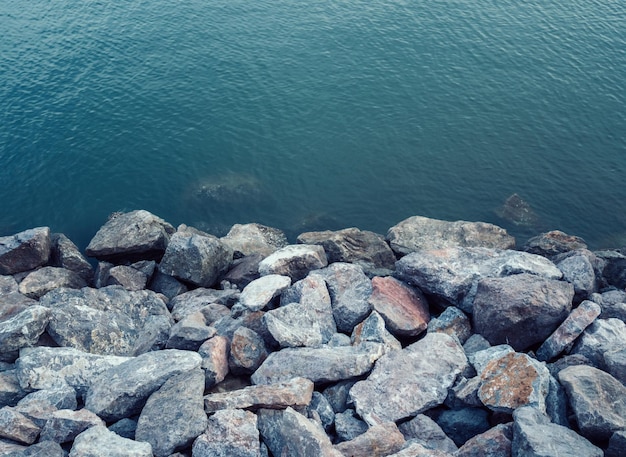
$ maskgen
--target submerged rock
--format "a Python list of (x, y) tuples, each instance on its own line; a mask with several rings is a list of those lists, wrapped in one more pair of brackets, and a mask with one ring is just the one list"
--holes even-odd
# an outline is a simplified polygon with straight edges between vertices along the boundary
[(533, 228), (538, 226), (540, 221), (538, 216), (527, 201), (521, 198), (518, 194), (515, 193), (508, 197), (502, 206), (496, 212), (498, 216), (518, 226), (533, 227)]

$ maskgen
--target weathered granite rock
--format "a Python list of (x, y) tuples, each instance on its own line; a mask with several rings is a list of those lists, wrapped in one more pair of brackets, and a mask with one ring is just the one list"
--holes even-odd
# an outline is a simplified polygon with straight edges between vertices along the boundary
[(0, 409), (0, 437), (16, 441), (16, 442), (26, 444), (31, 444), (35, 442), (40, 433), (41, 429), (25, 416), (17, 411), (16, 409), (7, 406)]
[(626, 347), (615, 351), (611, 351), (604, 353), (604, 359), (605, 365), (609, 374), (610, 374), (625, 385), (626, 385)]
[(33, 299), (38, 299), (50, 291), (62, 287), (77, 289), (87, 286), (87, 282), (83, 278), (73, 271), (62, 268), (48, 266), (34, 271), (27, 275), (22, 281), (19, 286), (19, 292)]
[(482, 382), (478, 392), (479, 397), (483, 404), (492, 410), (511, 413), (517, 408), (527, 405), (533, 406), (544, 412), (546, 409), (545, 400), (549, 390), (549, 381), (550, 375), (545, 365), (521, 353), (510, 353), (489, 362), (479, 374)]
[(390, 332), (398, 337), (414, 337), (426, 330), (430, 315), (426, 299), (419, 289), (412, 288), (392, 277), (375, 277), (371, 279), (372, 292), (368, 300), (370, 306), (382, 316)]
[[(230, 314), (229, 308), (238, 300), (240, 295), (238, 291), (232, 290), (219, 290), (202, 288), (198, 288), (177, 296), (170, 302), (172, 316), (175, 321), (179, 321), (185, 317), (198, 311), (204, 312), (207, 323), (211, 323), (223, 316)], [(211, 320), (205, 311), (208, 306), (210, 311), (215, 311)], [(214, 305), (220, 305), (223, 307), (217, 307)]]
[(604, 457), (626, 457), (626, 431), (620, 431), (614, 433), (609, 440), (609, 444), (605, 452)]
[(312, 392), (311, 400), (308, 406), (309, 413), (315, 413), (319, 417), (321, 425), (322, 425), (327, 433), (330, 432), (335, 420), (335, 414), (330, 403), (322, 393), (315, 391)]
[(72, 271), (76, 273), (86, 281), (91, 283), (94, 273), (94, 269), (73, 242), (63, 234), (57, 233), (51, 235), (51, 248), (50, 265), (63, 268)]
[(432, 449), (428, 448), (417, 442), (408, 441), (404, 448), (396, 453), (390, 455), (387, 457), (452, 457), (453, 454), (444, 451)]
[(34, 269), (47, 263), (49, 259), (51, 246), (50, 231), (48, 227), (38, 227), (21, 232), (11, 236), (0, 237), (0, 275), (9, 275)]
[(580, 237), (568, 235), (560, 231), (556, 230), (541, 234), (529, 239), (522, 249), (527, 252), (540, 255), (549, 258), (553, 257), (559, 254), (580, 249), (586, 249), (587, 246), (584, 240)]
[(231, 265), (231, 269), (223, 276), (223, 283), (227, 283), (236, 286), (239, 290), (243, 290), (249, 283), (260, 277), (259, 270), (258, 272), (259, 263), (263, 260), (265, 256), (258, 254), (253, 254), (239, 259), (235, 259)]
[(523, 407), (518, 409), (513, 413), (514, 423), (513, 429), (512, 456), (547, 457), (559, 456), (568, 457), (603, 457), (602, 450), (593, 445), (588, 441), (570, 429), (550, 422), (549, 417), (532, 407)]
[(328, 262), (323, 246), (313, 245), (299, 244), (301, 245), (289, 245), (275, 252), (259, 263), (259, 272), (261, 276), (273, 274), (288, 276), (295, 282), (306, 277), (310, 271), (319, 269), (327, 266)]
[(376, 343), (365, 343), (358, 346), (332, 347), (324, 346), (317, 348), (287, 348), (271, 353), (262, 365), (256, 370), (251, 379), (254, 384), (271, 384), (285, 381), (295, 377), (303, 377), (309, 379), (315, 383), (325, 383), (347, 379), (365, 374), (370, 371), (375, 361), (382, 356), (384, 349), (383, 345)]
[(166, 250), (159, 267), (159, 271), (200, 287), (211, 287), (217, 282), (219, 278), (227, 272), (232, 261), (233, 253), (230, 247), (215, 237), (183, 224), (177, 230), (172, 236)]
[(207, 427), (207, 417), (203, 409), (204, 374), (199, 367), (170, 377), (160, 388), (149, 397), (141, 412), (135, 433), (135, 440), (151, 443), (153, 454), (157, 457), (167, 457), (177, 450), (184, 449), (194, 441)]
[(366, 271), (375, 271), (379, 269), (393, 270), (396, 259), (393, 252), (382, 236), (370, 231), (363, 231), (357, 228), (348, 228), (337, 231), (308, 232), (300, 234), (297, 239), (297, 243), (322, 245), (325, 250), (329, 263), (339, 262), (354, 263), (359, 265)]
[(339, 450), (345, 457), (357, 457), (361, 456), (382, 457), (401, 450), (405, 443), (405, 439), (394, 422), (386, 422), (388, 423), (378, 424), (371, 427), (364, 433), (356, 437), (352, 440), (343, 442), (335, 445), (335, 449)]
[(450, 439), (452, 439), (457, 446), (461, 446), (467, 441), (475, 436), (485, 432), (491, 428), (488, 419), (488, 412), (482, 408), (470, 407), (464, 407), (459, 409), (445, 410), (436, 416), (436, 422)]
[(66, 453), (63, 449), (60, 444), (50, 441), (41, 441), (21, 450), (7, 454), (4, 453), (2, 448), (0, 445), (0, 453), (9, 457), (65, 457)]
[(335, 424), (336, 442), (349, 441), (366, 432), (369, 427), (367, 423), (358, 418), (355, 411), (352, 409), (346, 409), (346, 410), (335, 415)]
[(83, 351), (107, 355), (119, 355), (123, 356), (136, 354), (135, 344), (144, 331), (153, 331), (152, 317), (164, 316), (168, 319), (158, 319), (157, 322), (162, 323), (170, 330), (169, 312), (166, 305), (158, 295), (151, 291), (128, 291), (119, 286), (110, 286), (99, 289), (84, 288), (79, 290), (71, 289), (55, 289), (40, 299), (40, 304), (50, 308), (52, 312), (47, 331), (58, 345), (66, 347), (74, 347)]
[(215, 335), (216, 331), (214, 328), (207, 326), (204, 314), (200, 311), (189, 315), (179, 321), (170, 328), (169, 337), (166, 344), (166, 348), (197, 351), (204, 342)]
[(551, 280), (528, 274), (520, 274), (501, 278), (486, 278), (479, 281), (474, 302), (474, 325), (476, 332), (481, 334), (492, 344), (509, 344), (518, 351), (525, 350), (534, 344), (542, 342), (563, 322), (570, 312), (574, 293), (573, 286), (566, 282)]
[(256, 223), (233, 225), (226, 236), (221, 238), (222, 241), (230, 246), (233, 251), (236, 258), (259, 254), (266, 257), (289, 244), (283, 231)]
[(369, 424), (374, 424), (380, 421), (396, 421), (417, 414), (442, 403), (446, 397), (448, 389), (467, 365), (467, 360), (459, 342), (443, 333), (432, 333), (400, 351), (389, 352), (379, 360), (367, 379), (356, 383), (350, 391), (350, 396), (355, 405), (356, 412)]
[(469, 337), (463, 345), (464, 350), (468, 358), (475, 353), (482, 350), (487, 349), (491, 346), (489, 342), (482, 336), (476, 333)]
[(593, 367), (581, 365), (569, 367), (559, 372), (558, 379), (565, 389), (582, 435), (593, 441), (600, 441), (609, 439), (613, 432), (626, 429), (626, 386), (605, 372)]
[(472, 335), (470, 320), (461, 310), (452, 306), (445, 309), (443, 313), (438, 317), (430, 321), (428, 325), (428, 332), (441, 332), (457, 338), (463, 344)]
[(17, 369), (12, 369), (6, 371), (0, 372), (0, 408), (6, 406), (13, 406), (28, 393), (21, 388), (17, 375)]
[(16, 358), (12, 354), (21, 348), (34, 345), (45, 330), (51, 318), (51, 310), (43, 306), (35, 305), (25, 309), (15, 316), (0, 323), (0, 359), (12, 361)]
[(429, 417), (423, 414), (419, 414), (412, 419), (399, 425), (399, 429), (407, 441), (417, 442), (430, 449), (443, 451), (449, 453), (453, 453), (457, 451), (457, 446), (445, 433), (435, 421)]
[(457, 306), (467, 313), (472, 313), (472, 306), (477, 284), (481, 279), (503, 277), (525, 273), (548, 279), (561, 279), (562, 272), (551, 262), (543, 257), (518, 251), (481, 248), (452, 247), (437, 250), (427, 249), (405, 256), (396, 263), (396, 276), (403, 281), (420, 288), (423, 292), (439, 298), (443, 303)]
[(349, 396), (349, 391), (355, 383), (357, 381), (349, 380), (343, 380), (335, 383), (325, 388), (322, 393), (328, 401), (335, 413), (339, 413), (343, 412), (348, 408)]
[(103, 426), (96, 426), (88, 429), (77, 436), (68, 457), (91, 457), (95, 456), (104, 457), (151, 457), (153, 456), (151, 447), (149, 443), (135, 441), (121, 437)]
[(283, 411), (260, 410), (258, 414), (258, 429), (264, 441), (272, 455), (284, 457), (342, 457), (342, 453), (334, 449), (328, 437), (320, 426), (309, 420), (301, 414), (289, 407)]
[(584, 300), (597, 290), (596, 273), (594, 267), (597, 262), (596, 256), (591, 252), (585, 249), (573, 251), (556, 256), (553, 260), (558, 268), (563, 272), (563, 280), (570, 282), (574, 285), (576, 296)]
[(126, 213), (114, 214), (98, 231), (90, 242), (85, 251), (87, 256), (96, 258), (100, 260), (136, 259), (157, 259), (163, 256), (171, 235), (175, 232), (174, 227), (162, 219), (144, 210), (139, 210)]
[(274, 298), (279, 296), (281, 292), (288, 288), (291, 284), (291, 277), (273, 274), (269, 274), (253, 281), (244, 288), (241, 294), (239, 303), (252, 311), (257, 311), (266, 307)]
[(326, 281), (331, 300), (333, 315), (338, 330), (345, 333), (351, 333), (354, 327), (368, 315), (371, 308), (368, 301), (372, 291), (371, 281), (363, 272), (361, 266), (345, 263), (333, 263), (328, 267), (315, 272), (314, 275), (319, 275)]
[(149, 396), (158, 389), (171, 377), (183, 372), (200, 367), (202, 360), (199, 354), (193, 352), (176, 350), (172, 349), (146, 353), (128, 360), (104, 372), (93, 382), (88, 391), (85, 400), (85, 407), (107, 421), (114, 421), (138, 413), (144, 405)]
[[(147, 287), (154, 292), (162, 294), (170, 300), (179, 295), (183, 294), (188, 291), (187, 286), (172, 276), (163, 273), (157, 269), (154, 273)], [(168, 308), (171, 309), (171, 307), (168, 303)]]
[(461, 375), (457, 380), (454, 386), (449, 389), (448, 396), (445, 401), (445, 405), (452, 409), (459, 409), (465, 407), (482, 407), (484, 406), (478, 396), (478, 391), (482, 383), (480, 376), (475, 376), (468, 379)]
[(257, 416), (252, 412), (234, 409), (225, 409), (217, 412), (209, 418), (208, 425), (205, 432), (194, 441), (192, 452), (194, 457), (228, 456), (233, 457), (260, 457), (259, 431), (257, 427)]
[[(0, 294), (0, 300), (2, 304), (0, 308), (0, 322), (4, 321), (13, 317), (32, 306), (38, 304), (36, 300), (27, 297), (16, 291), (4, 294)], [(0, 276), (0, 278), (8, 278), (5, 276)], [(12, 279), (12, 277), (7, 277)]]
[(229, 342), (227, 338), (218, 335), (202, 343), (198, 351), (202, 359), (201, 367), (205, 373), (205, 388), (208, 389), (224, 380), (229, 370), (228, 362), (229, 348)]
[(504, 344), (502, 345), (492, 346), (485, 349), (477, 351), (469, 356), (468, 359), (471, 364), (475, 369), (477, 373), (481, 373), (491, 361), (498, 359), (510, 353), (515, 352), (511, 346)]
[(325, 305), (331, 306), (331, 298), (325, 280), (320, 276), (316, 274), (312, 274), (296, 282), (290, 287), (282, 291), (280, 297), (280, 305), (283, 306), (292, 303), (299, 303), (312, 306)]
[(131, 266), (121, 265), (111, 267), (108, 273), (108, 278), (106, 284), (109, 285), (118, 285), (129, 291), (136, 291), (144, 289), (147, 285), (149, 278), (147, 274)]
[[(268, 330), (281, 347), (297, 347), (301, 346), (316, 347), (327, 342), (336, 330), (330, 305), (321, 304), (317, 310), (314, 306), (298, 303), (292, 303), (267, 312), (263, 317)], [(319, 320), (318, 315), (326, 315), (325, 319)]]
[(601, 313), (601, 309), (599, 305), (589, 300), (584, 300), (578, 307), (571, 311), (570, 315), (561, 324), (544, 342), (537, 351), (537, 359), (543, 361), (549, 361), (555, 358), (573, 344), (573, 343), (582, 333)]
[(626, 322), (626, 291), (613, 289), (606, 291), (601, 294), (592, 294), (590, 299), (601, 306), (602, 311), (600, 317), (601, 319), (616, 318)]
[(241, 326), (236, 329), (231, 339), (229, 359), (229, 367), (231, 372), (235, 374), (250, 374), (257, 370), (266, 359), (268, 354), (263, 338), (257, 333), (247, 327)]
[(87, 410), (83, 409), (76, 411), (67, 409), (63, 409), (54, 412), (43, 428), (40, 435), (40, 441), (48, 440), (58, 443), (64, 443), (72, 441), (81, 433), (88, 428), (95, 426), (105, 426), (105, 424), (97, 415)]
[(16, 293), (19, 291), (19, 286), (17, 282), (13, 276), (4, 275), (0, 275), (0, 296), (4, 297), (9, 294)]
[(58, 384), (51, 388), (36, 391), (28, 395), (18, 402), (14, 409), (31, 420), (39, 427), (44, 427), (57, 411), (61, 409), (66, 410), (75, 410), (77, 406), (76, 392), (73, 388), (65, 384)]
[(413, 216), (390, 228), (386, 237), (393, 251), (400, 255), (405, 255), (422, 249), (441, 249), (455, 246), (466, 247), (480, 247), (504, 249), (512, 249), (515, 245), (515, 240), (503, 229), (494, 225), (482, 222), (475, 222), (457, 221), (453, 222), (427, 218), (420, 216)]
[(568, 418), (568, 401), (564, 389), (555, 377), (551, 373), (550, 378), (548, 395), (546, 397), (546, 412), (552, 422), (556, 424), (568, 427), (570, 426)]
[(367, 341), (377, 343), (381, 343), (385, 345), (387, 351), (400, 350), (402, 349), (401, 343), (388, 332), (385, 326), (385, 322), (381, 316), (376, 311), (372, 311), (370, 315), (363, 321), (356, 326), (353, 331), (351, 337), (351, 341), (353, 345), (357, 345)]
[(606, 366), (604, 358), (605, 353), (626, 348), (626, 325), (623, 321), (613, 318), (607, 319), (597, 319), (585, 329), (581, 336), (576, 340), (570, 352), (572, 354), (579, 354), (588, 358), (595, 367), (606, 370)]
[(260, 408), (279, 409), (284, 409), (289, 406), (295, 407), (302, 406), (306, 406), (311, 402), (314, 385), (310, 380), (303, 378), (294, 378), (290, 380), (282, 383), (266, 385), (251, 386), (238, 390), (227, 392), (210, 394), (204, 397), (205, 412), (210, 413), (225, 409), (256, 409)]
[(512, 442), (513, 436), (512, 423), (507, 424), (500, 424), (486, 431), (471, 438), (462, 445), (454, 455), (457, 457), (510, 457), (512, 452)]

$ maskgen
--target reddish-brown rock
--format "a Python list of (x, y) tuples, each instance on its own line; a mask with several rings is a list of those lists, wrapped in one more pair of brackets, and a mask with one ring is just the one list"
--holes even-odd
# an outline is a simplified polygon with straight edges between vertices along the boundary
[(377, 457), (386, 456), (401, 450), (405, 442), (404, 436), (400, 432), (395, 423), (390, 422), (372, 426), (364, 433), (349, 441), (343, 442), (334, 447), (338, 450), (346, 457), (358, 457), (362, 456)]
[(392, 277), (373, 277), (372, 282), (372, 293), (369, 299), (370, 305), (383, 317), (389, 331), (397, 336), (404, 337), (417, 336), (425, 330), (430, 320), (430, 316), (426, 299), (419, 289), (412, 288)]

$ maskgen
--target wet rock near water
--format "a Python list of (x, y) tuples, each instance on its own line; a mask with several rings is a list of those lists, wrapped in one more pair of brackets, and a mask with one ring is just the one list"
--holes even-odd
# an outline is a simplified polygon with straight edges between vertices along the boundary
[[(114, 215), (95, 235), (87, 252), (99, 260), (96, 272), (72, 241), (43, 227), (0, 238), (0, 408), (0, 453), (60, 456), (299, 456), (473, 456), (622, 455), (626, 434), (626, 298), (623, 254), (617, 251), (590, 252), (580, 238), (550, 231), (526, 243), (525, 252), (514, 250), (514, 240), (503, 229), (490, 224), (411, 217), (391, 228), (386, 237), (355, 228), (301, 233), (297, 244), (289, 245), (282, 230), (256, 224), (235, 225), (222, 239), (183, 224), (177, 229), (146, 210)], [(521, 207), (509, 215), (524, 224), (534, 219)]]

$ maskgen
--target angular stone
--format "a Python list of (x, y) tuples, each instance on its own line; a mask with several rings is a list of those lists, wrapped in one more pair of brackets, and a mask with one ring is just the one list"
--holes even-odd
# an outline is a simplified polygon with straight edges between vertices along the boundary
[(605, 365), (609, 374), (610, 374), (625, 385), (626, 385), (626, 348), (622, 348), (617, 350), (604, 353), (604, 359)]
[(160, 218), (143, 209), (126, 213), (115, 214), (100, 228), (90, 242), (85, 251), (87, 256), (103, 260), (134, 259), (157, 259), (163, 256), (171, 235), (175, 232), (174, 227)]
[(402, 221), (389, 229), (386, 237), (393, 251), (401, 255), (405, 255), (423, 249), (441, 249), (455, 246), (466, 247), (481, 247), (505, 249), (515, 248), (515, 240), (503, 229), (497, 226), (482, 222), (453, 221), (453, 222), (427, 218), (420, 216), (414, 216)]
[(296, 282), (290, 287), (282, 291), (280, 298), (280, 305), (283, 306), (292, 303), (299, 303), (313, 306), (326, 305), (331, 306), (331, 298), (325, 280), (320, 276), (316, 274), (312, 274)]
[[(41, 441), (32, 445), (31, 445), (17, 453), (6, 454), (11, 457), (66, 457), (67, 453), (63, 449), (60, 444), (50, 441)], [(2, 452), (2, 448), (0, 446), (0, 452)]]
[(288, 457), (345, 457), (342, 453), (334, 449), (328, 437), (320, 426), (309, 420), (301, 414), (289, 407), (283, 411), (259, 410), (258, 428), (261, 435), (270, 452), (275, 456)]
[(248, 309), (252, 311), (257, 311), (264, 308), (276, 297), (280, 295), (282, 291), (288, 288), (291, 284), (291, 279), (287, 276), (283, 276), (274, 274), (270, 274), (255, 280), (248, 284), (243, 290), (239, 302)]
[(604, 452), (570, 429), (550, 422), (549, 418), (532, 407), (523, 407), (516, 410), (513, 414), (514, 421), (512, 447), (512, 455), (517, 456), (544, 457), (602, 457)]
[(254, 255), (247, 256), (240, 259), (235, 259), (231, 265), (231, 269), (223, 276), (223, 282), (236, 286), (238, 290), (243, 290), (249, 283), (260, 277), (259, 271), (258, 270), (259, 264), (265, 256), (258, 254), (252, 254)]
[(515, 350), (522, 351), (537, 343), (541, 343), (563, 322), (570, 312), (574, 293), (573, 286), (566, 282), (551, 280), (528, 274), (520, 274), (501, 278), (489, 278), (479, 281), (474, 303), (474, 330), (483, 336), (492, 344), (510, 344)]
[(155, 392), (148, 399), (141, 412), (135, 433), (135, 440), (151, 443), (153, 454), (157, 457), (167, 457), (177, 450), (183, 449), (190, 445), (207, 427), (207, 417), (203, 409), (204, 375), (200, 367), (171, 377)]
[(609, 439), (613, 432), (626, 429), (626, 386), (605, 372), (593, 367), (581, 365), (566, 368), (558, 373), (558, 379), (565, 389), (572, 409), (575, 415), (581, 434), (592, 441), (600, 441)]
[(310, 404), (309, 402), (308, 409), (309, 413), (318, 415), (320, 422), (328, 434), (331, 429), (335, 421), (335, 414), (329, 402), (325, 396), (319, 392), (313, 390)]
[(488, 364), (494, 360), (499, 359), (507, 354), (515, 352), (511, 346), (502, 344), (504, 345), (491, 346), (486, 349), (477, 351), (469, 356), (469, 361), (475, 369), (477, 373), (482, 373)]
[(211, 287), (217, 282), (219, 278), (227, 272), (232, 261), (233, 255), (231, 248), (216, 237), (182, 224), (171, 238), (159, 267), (160, 271), (181, 280), (200, 287)]
[(34, 271), (27, 275), (22, 281), (19, 286), (19, 292), (33, 299), (38, 299), (50, 291), (62, 287), (77, 289), (87, 286), (87, 282), (83, 278), (73, 271), (62, 268), (48, 266)]
[(371, 279), (372, 291), (368, 301), (372, 308), (378, 312), (383, 318), (389, 331), (397, 337), (416, 337), (425, 330), (430, 319), (430, 315), (427, 301), (419, 289), (412, 288), (392, 277), (375, 277)]
[[(25, 347), (32, 346), (36, 343), (41, 335), (45, 330), (51, 318), (51, 310), (43, 306), (35, 305), (28, 308), (11, 318), (0, 323), (0, 354), (0, 358), (4, 358), (13, 352)], [(16, 358), (12, 357), (13, 361)]]
[(149, 396), (163, 385), (172, 376), (200, 367), (202, 359), (197, 353), (172, 349), (146, 353), (115, 366), (104, 372), (93, 382), (88, 391), (85, 400), (85, 407), (107, 421), (114, 421), (138, 413), (144, 405)]
[(586, 328), (594, 322), (601, 312), (600, 306), (590, 300), (584, 300), (578, 307), (571, 311), (570, 315), (561, 324), (544, 342), (537, 351), (537, 359), (543, 361), (549, 361), (555, 358), (573, 344), (574, 340), (579, 337)]
[(59, 443), (65, 443), (74, 440), (74, 438), (88, 428), (95, 426), (105, 426), (105, 423), (95, 414), (87, 410), (83, 409), (76, 411), (65, 409), (52, 412), (52, 417), (46, 423), (41, 432), (40, 441), (47, 440)]
[(229, 347), (229, 343), (227, 338), (218, 335), (204, 342), (197, 351), (202, 358), (201, 368), (205, 371), (205, 388), (208, 389), (224, 380), (229, 370), (228, 361)]
[(457, 451), (457, 446), (445, 433), (437, 423), (429, 417), (423, 414), (419, 414), (412, 419), (399, 425), (399, 429), (407, 441), (417, 442), (429, 449), (438, 450), (449, 453), (453, 453)]
[(594, 263), (597, 263), (597, 259), (593, 253), (585, 249), (566, 253), (558, 256), (553, 259), (557, 267), (563, 272), (563, 280), (567, 281), (573, 284), (577, 296), (583, 298), (588, 298), (592, 293), (596, 292), (597, 287)]
[(400, 351), (389, 352), (379, 360), (367, 379), (356, 383), (349, 392), (357, 412), (367, 423), (373, 424), (383, 421), (396, 421), (417, 414), (442, 403), (447, 395), (448, 388), (452, 386), (456, 377), (467, 367), (467, 359), (458, 341), (442, 333), (432, 333)]
[(22, 389), (17, 378), (17, 370), (12, 369), (10, 370), (0, 372), (0, 408), (6, 406), (14, 406), (22, 398), (27, 395), (27, 392)]
[(579, 249), (586, 249), (587, 246), (584, 240), (580, 237), (568, 235), (561, 231), (555, 230), (535, 236), (527, 241), (523, 248), (524, 251), (550, 258), (562, 253)]
[(606, 370), (606, 366), (604, 358), (605, 353), (626, 348), (626, 325), (623, 321), (613, 318), (607, 319), (597, 319), (585, 329), (581, 336), (577, 339), (570, 353), (582, 355), (586, 357), (592, 362), (595, 367)]
[(135, 438), (135, 433), (137, 426), (137, 421), (129, 418), (124, 418), (110, 425), (108, 429), (113, 432), (124, 438), (133, 439)]
[(569, 427), (568, 412), (568, 401), (563, 387), (551, 373), (548, 394), (546, 398), (546, 413), (550, 418), (551, 422), (568, 427)]
[(609, 444), (605, 452), (604, 457), (626, 457), (626, 431), (620, 431), (614, 433), (609, 440)]
[(465, 312), (472, 313), (472, 304), (478, 283), (481, 279), (506, 277), (525, 273), (548, 279), (561, 279), (562, 272), (551, 262), (543, 257), (518, 251), (481, 248), (470, 248), (454, 247), (436, 250), (428, 249), (405, 256), (396, 263), (396, 276), (411, 285), (419, 287), (423, 292), (439, 298), (445, 304), (449, 304), (459, 307)]
[(289, 244), (283, 231), (256, 223), (248, 224), (234, 224), (226, 236), (221, 238), (222, 241), (230, 246), (233, 251), (236, 258), (257, 254), (266, 257)]
[[(268, 311), (264, 316), (264, 320), (268, 330), (274, 339), (278, 342), (281, 347), (296, 347), (303, 346), (316, 347), (328, 341), (330, 337), (336, 330), (332, 316), (332, 308), (328, 305), (325, 306), (326, 312), (321, 309), (317, 310), (312, 306), (299, 303), (293, 303), (273, 310)], [(318, 314), (327, 316), (327, 318), (322, 320), (318, 320)], [(321, 327), (326, 323), (326, 328)]]
[(149, 278), (145, 273), (130, 266), (120, 265), (111, 268), (108, 273), (107, 285), (120, 285), (125, 289), (131, 291), (136, 291), (144, 289), (146, 286)]
[[(172, 276), (163, 273), (157, 269), (153, 275), (148, 285), (148, 289), (164, 295), (170, 300), (179, 295), (183, 294), (188, 291), (188, 288), (181, 282)], [(171, 305), (167, 307), (171, 309)]]
[(259, 431), (257, 427), (257, 416), (252, 412), (234, 409), (220, 410), (209, 418), (208, 425), (205, 432), (197, 438), (193, 444), (192, 452), (194, 457), (211, 457), (215, 456), (244, 457), (260, 457)]
[(36, 391), (28, 395), (17, 403), (15, 410), (32, 420), (37, 426), (44, 427), (57, 411), (61, 409), (74, 411), (77, 407), (76, 391), (71, 387), (66, 384), (58, 384), (51, 388)]
[(387, 457), (452, 457), (453, 454), (443, 451), (428, 448), (417, 442), (408, 442), (404, 448), (398, 452), (390, 455)]
[(9, 275), (34, 269), (47, 263), (49, 259), (51, 246), (50, 231), (48, 227), (38, 227), (21, 232), (11, 236), (0, 237), (0, 275)]
[(395, 423), (391, 422), (374, 425), (364, 433), (356, 437), (352, 440), (343, 442), (336, 445), (335, 449), (339, 450), (344, 456), (361, 456), (382, 457), (400, 451), (405, 443), (405, 439), (398, 429)]
[(238, 390), (227, 392), (210, 394), (204, 397), (205, 411), (209, 414), (219, 410), (228, 409), (256, 409), (260, 408), (279, 409), (284, 409), (289, 406), (293, 407), (306, 406), (311, 402), (314, 385), (310, 380), (303, 378), (292, 378), (291, 380), (281, 383), (266, 385), (251, 386)]
[(166, 348), (197, 351), (204, 342), (215, 335), (216, 331), (214, 328), (207, 326), (205, 318), (202, 312), (198, 311), (185, 317), (171, 327), (169, 337), (166, 344)]
[[(234, 290), (219, 290), (202, 288), (198, 288), (177, 296), (170, 302), (172, 316), (175, 321), (180, 321), (186, 316), (194, 313), (198, 311), (203, 311), (208, 305), (214, 310), (220, 310), (215, 315), (214, 319), (210, 319), (205, 315), (208, 324), (222, 316), (231, 314), (228, 307), (232, 306), (239, 298), (239, 292)], [(218, 308), (214, 305), (222, 305)]]
[(62, 233), (56, 233), (51, 235), (51, 250), (50, 265), (63, 268), (73, 271), (89, 283), (93, 280), (94, 270), (92, 266), (74, 243)]
[(68, 457), (91, 457), (95, 456), (104, 457), (153, 457), (152, 449), (149, 443), (135, 441), (121, 437), (103, 426), (96, 426), (88, 429), (77, 436)]
[(60, 346), (77, 348), (83, 351), (106, 355), (117, 355), (124, 356), (136, 354), (135, 344), (141, 337), (143, 333), (154, 331), (153, 318), (166, 317), (156, 321), (165, 324), (167, 331), (171, 325), (167, 306), (159, 296), (151, 291), (128, 291), (119, 286), (109, 286), (99, 289), (84, 288), (79, 290), (71, 289), (57, 289), (41, 297), (40, 304), (51, 309), (52, 313), (47, 331), (55, 342)]
[(531, 405), (544, 412), (546, 411), (545, 399), (549, 390), (549, 372), (545, 366), (525, 354), (519, 353), (508, 353), (502, 357), (491, 361), (486, 366), (479, 374), (482, 381), (478, 395), (483, 404), (492, 410), (509, 413), (522, 406)]
[(500, 424), (480, 434), (475, 436), (467, 441), (456, 452), (455, 457), (510, 457), (512, 450), (512, 442), (513, 436), (512, 423), (507, 424)]
[(355, 326), (359, 323), (370, 313), (371, 307), (368, 301), (372, 292), (372, 282), (363, 272), (361, 266), (345, 263), (333, 263), (328, 267), (313, 273), (322, 277), (326, 282), (330, 294), (334, 320), (339, 331), (350, 334)]
[(445, 309), (443, 313), (438, 317), (430, 321), (428, 325), (428, 332), (441, 332), (457, 338), (463, 344), (472, 335), (470, 320), (461, 310), (452, 306)]
[(382, 357), (384, 345), (375, 343), (367, 343), (357, 346), (333, 347), (324, 346), (317, 348), (287, 348), (271, 353), (262, 365), (256, 370), (251, 379), (254, 384), (268, 384), (286, 381), (294, 377), (303, 377), (309, 379), (315, 383), (325, 383), (347, 379), (365, 374), (370, 371), (375, 361)]
[(463, 346), (463, 347), (468, 358), (475, 353), (484, 349), (487, 349), (491, 347), (489, 343), (485, 338), (480, 335), (475, 333), (467, 339)]
[(488, 412), (482, 408), (470, 407), (443, 411), (437, 415), (436, 422), (451, 440), (452, 439), (457, 446), (461, 446), (470, 439), (489, 430)]
[(482, 407), (484, 406), (478, 396), (478, 391), (481, 385), (482, 381), (479, 376), (475, 376), (468, 379), (462, 376), (461, 376), (449, 391), (445, 403), (445, 405), (452, 409), (458, 409), (469, 406), (472, 407)]
[(366, 432), (369, 427), (367, 423), (357, 417), (356, 412), (352, 409), (346, 409), (346, 410), (335, 415), (335, 430), (336, 438), (335, 443), (340, 442), (349, 441)]
[(375, 271), (379, 269), (393, 270), (396, 259), (394, 253), (381, 235), (368, 231), (362, 231), (357, 228), (348, 228), (337, 231), (308, 232), (300, 234), (297, 239), (297, 243), (321, 245), (325, 250), (329, 263), (339, 262), (354, 263), (359, 265), (366, 271)]
[(326, 255), (322, 246), (301, 244), (302, 245), (289, 245), (273, 253), (260, 262), (259, 267), (259, 272), (261, 276), (273, 274), (288, 276), (294, 281), (302, 279), (311, 271), (319, 269), (327, 266), (328, 262)]
[(616, 251), (596, 251), (595, 254), (603, 260), (604, 266), (602, 270), (602, 277), (608, 284), (622, 290), (626, 288), (626, 256), (620, 252)]
[(263, 339), (254, 331), (246, 327), (241, 326), (235, 330), (231, 340), (229, 359), (229, 370), (235, 374), (250, 374), (257, 370), (266, 359), (268, 355)]
[(345, 411), (348, 407), (349, 395), (349, 391), (355, 383), (357, 381), (349, 380), (348, 380), (338, 382), (327, 387), (323, 390), (323, 394), (330, 404), (335, 413), (340, 413)]
[(35, 442), (41, 430), (41, 429), (30, 420), (15, 409), (7, 406), (0, 409), (0, 437), (10, 439), (25, 444), (31, 444)]
[(369, 342), (380, 343), (384, 344), (388, 351), (398, 350), (402, 349), (401, 343), (388, 332), (385, 326), (385, 322), (381, 316), (376, 311), (372, 311), (368, 317), (354, 328), (351, 337), (351, 341), (353, 345), (357, 345), (367, 341)]
[(600, 318), (604, 319), (611, 318), (617, 318), (626, 322), (626, 291), (622, 290), (611, 290), (598, 294), (594, 294), (591, 299), (602, 307), (602, 311)]

